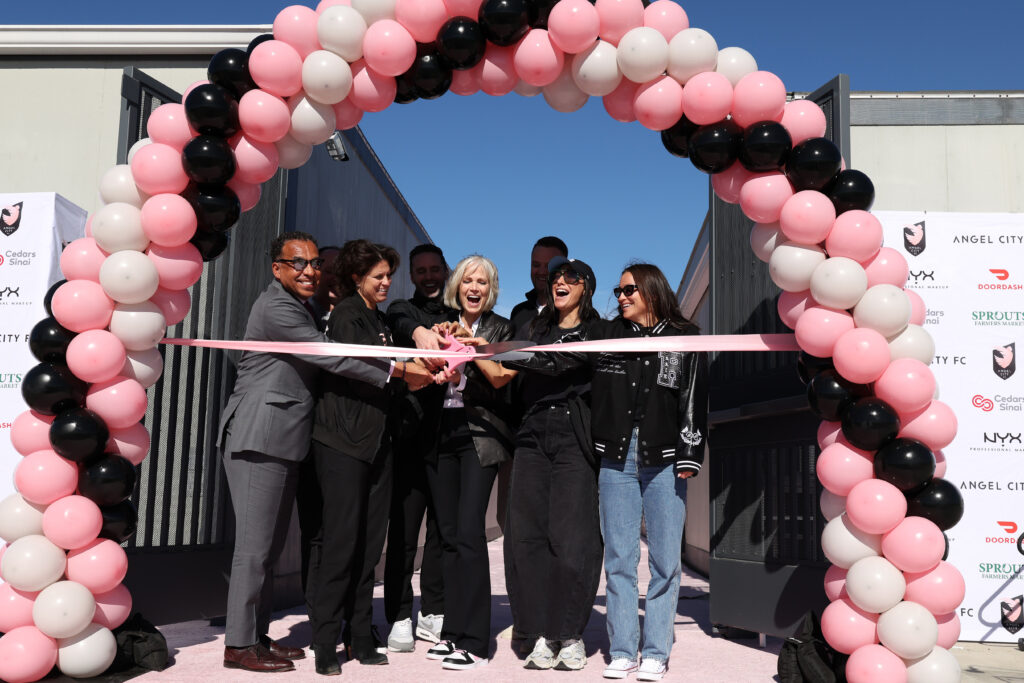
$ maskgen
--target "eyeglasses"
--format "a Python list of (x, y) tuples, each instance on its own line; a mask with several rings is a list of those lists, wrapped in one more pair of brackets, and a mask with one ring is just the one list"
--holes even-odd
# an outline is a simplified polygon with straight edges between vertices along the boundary
[(566, 284), (571, 285), (577, 284), (583, 281), (585, 279), (580, 274), (573, 270), (561, 270), (563, 271), (558, 271), (552, 275), (551, 280), (552, 283), (556, 281), (560, 276)]
[(316, 258), (309, 260), (301, 258), (295, 258), (293, 259), (278, 259), (273, 262), (275, 263), (288, 264), (295, 272), (303, 272), (308, 265), (315, 271), (320, 271), (324, 263), (324, 258)]
[(622, 287), (617, 287), (613, 289), (613, 294), (617, 299), (620, 295), (624, 295), (627, 297), (631, 296), (638, 291), (638, 286), (634, 284), (629, 284)]

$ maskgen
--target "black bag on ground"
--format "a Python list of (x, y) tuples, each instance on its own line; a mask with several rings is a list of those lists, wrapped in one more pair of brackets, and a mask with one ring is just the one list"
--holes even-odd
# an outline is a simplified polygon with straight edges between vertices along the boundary
[(845, 683), (845, 665), (848, 657), (832, 649), (824, 639), (817, 614), (809, 612), (805, 615), (801, 628), (797, 634), (786, 639), (782, 646), (778, 660), (777, 672), (780, 683)]
[(134, 613), (120, 626), (113, 630), (117, 645), (117, 654), (109, 671), (123, 671), (136, 667), (153, 671), (160, 671), (166, 668), (168, 663), (168, 651), (166, 639), (152, 624), (138, 613)]

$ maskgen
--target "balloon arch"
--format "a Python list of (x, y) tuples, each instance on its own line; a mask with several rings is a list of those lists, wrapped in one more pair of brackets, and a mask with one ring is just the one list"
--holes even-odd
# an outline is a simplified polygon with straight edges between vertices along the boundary
[(41, 679), (56, 664), (67, 676), (86, 677), (104, 672), (114, 659), (114, 629), (129, 616), (132, 598), (123, 584), (128, 559), (120, 544), (134, 533), (135, 511), (128, 499), (150, 439), (143, 425), (147, 392), (163, 371), (158, 345), (167, 327), (184, 319), (203, 266), (226, 249), (228, 229), (260, 199), (260, 186), (278, 171), (304, 165), (314, 146), (394, 102), (437, 98), (445, 92), (542, 95), (553, 109), (571, 113), (599, 95), (612, 118), (660, 131), (666, 149), (711, 175), (715, 193), (754, 220), (749, 242), (782, 291), (777, 308), (803, 350), (800, 367), (812, 409), (820, 416), (818, 476), (824, 487), (820, 508), (829, 521), (820, 542), (829, 561), (822, 628), (831, 647), (850, 656), (846, 670), (849, 681), (959, 681), (960, 669), (949, 651), (960, 631), (956, 609), (964, 597), (964, 579), (944, 558), (944, 534), (963, 514), (958, 490), (944, 479), (942, 450), (955, 436), (956, 418), (936, 397), (932, 339), (922, 328), (925, 304), (905, 286), (909, 267), (898, 251), (882, 247), (882, 226), (869, 210), (875, 193), (866, 174), (848, 169), (825, 133), (825, 116), (812, 101), (787, 101), (784, 83), (740, 47), (721, 48), (671, 0), (470, 0), (323, 0), (316, 9), (291, 5), (276, 15), (272, 34), (255, 38), (246, 50), (226, 49), (211, 58), (207, 80), (189, 87), (182, 104), (164, 104), (148, 118), (148, 137), (132, 147), (128, 165), (113, 166), (99, 181), (104, 206), (90, 217), (85, 236), (69, 245), (60, 259), (65, 279), (47, 294), (47, 317), (31, 331), (31, 346), (40, 363), (24, 376), (23, 394), (29, 408), (14, 421), (11, 439), (24, 458), (16, 469), (17, 493), (0, 502), (0, 536), (7, 542), (0, 567), (0, 677), (11, 683)]

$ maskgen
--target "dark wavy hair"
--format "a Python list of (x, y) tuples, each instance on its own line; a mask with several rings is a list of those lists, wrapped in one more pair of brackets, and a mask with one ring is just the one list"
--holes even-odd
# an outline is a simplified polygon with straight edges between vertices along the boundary
[(333, 273), (338, 278), (338, 288), (343, 296), (352, 295), (356, 290), (356, 285), (352, 276), (363, 277), (382, 260), (388, 262), (391, 275), (397, 270), (400, 260), (398, 252), (393, 248), (387, 245), (373, 243), (365, 239), (347, 241), (341, 248), (338, 256), (334, 263)]
[[(535, 341), (558, 324), (558, 311), (550, 303), (531, 321), (528, 332), (529, 336)], [(593, 308), (592, 299), (594, 293), (586, 284), (578, 305), (580, 322), (584, 323), (600, 319), (600, 314)], [(550, 294), (555, 285), (552, 281), (549, 285), (549, 301), (553, 301), (554, 297)]]
[[(627, 266), (623, 271), (631, 274), (637, 287), (647, 306), (649, 313), (654, 316), (652, 322), (666, 320), (673, 326), (682, 330), (689, 328), (697, 329), (697, 325), (683, 316), (676, 302), (675, 295), (664, 274), (656, 265), (645, 263), (635, 263)], [(623, 314), (619, 306), (619, 316)]]
[(283, 233), (275, 238), (271, 243), (269, 250), (269, 256), (273, 261), (281, 257), (282, 251), (285, 244), (289, 241), (297, 241), (310, 242), (317, 246), (317, 241), (311, 234), (299, 231), (291, 231)]

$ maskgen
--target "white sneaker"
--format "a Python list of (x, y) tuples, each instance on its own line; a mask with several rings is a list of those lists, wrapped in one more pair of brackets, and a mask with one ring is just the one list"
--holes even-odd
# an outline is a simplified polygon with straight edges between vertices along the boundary
[(440, 642), (440, 636), (442, 631), (444, 615), (424, 615), (418, 611), (415, 637), (434, 643)]
[(448, 640), (442, 640), (427, 651), (426, 657), (429, 659), (438, 660), (442, 660), (456, 653), (456, 649), (452, 641)]
[(637, 660), (622, 657), (618, 658), (614, 658), (611, 662), (605, 669), (603, 673), (604, 678), (613, 679), (624, 679), (631, 673), (636, 672), (639, 666)]
[(392, 626), (387, 643), (387, 649), (392, 652), (413, 652), (415, 649), (415, 641), (413, 637), (412, 624), (411, 617), (395, 622)]
[(661, 680), (667, 670), (667, 666), (665, 662), (657, 660), (652, 660), (644, 659), (641, 663), (637, 672), (637, 681), (657, 681)]
[(566, 671), (582, 670), (585, 666), (587, 661), (584, 644), (581, 639), (576, 639), (569, 641), (564, 641), (556, 659), (555, 669)]
[(525, 660), (524, 668), (534, 670), (544, 670), (554, 668), (556, 660), (554, 649), (557, 649), (557, 644), (540, 637), (537, 640), (532, 650)]
[(487, 665), (490, 660), (478, 657), (464, 650), (458, 649), (450, 656), (445, 658), (442, 663), (443, 669), (456, 670), (461, 670), (474, 668)]

